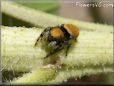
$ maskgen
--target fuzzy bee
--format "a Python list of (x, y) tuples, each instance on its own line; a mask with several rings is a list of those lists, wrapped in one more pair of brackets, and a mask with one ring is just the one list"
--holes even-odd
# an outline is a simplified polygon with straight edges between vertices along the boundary
[(79, 36), (79, 32), (80, 32), (78, 27), (72, 24), (63, 24), (58, 26), (52, 27), (48, 27), (45, 29), (44, 30), (41, 34), (36, 41), (35, 46), (36, 46), (39, 40), (40, 39), (45, 38), (48, 43), (48, 47), (51, 47), (51, 50), (49, 52), (44, 58), (46, 58), (53, 54), (54, 54), (59, 51), (65, 48), (66, 45), (66, 57), (68, 52), (68, 51), (72, 44), (72, 41), (76, 41), (78, 36)]

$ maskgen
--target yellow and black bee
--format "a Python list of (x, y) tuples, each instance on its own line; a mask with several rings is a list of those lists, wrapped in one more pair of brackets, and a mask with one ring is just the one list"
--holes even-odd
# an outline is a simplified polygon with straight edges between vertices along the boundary
[(36, 42), (35, 45), (36, 46), (40, 38), (45, 38), (47, 41), (49, 46), (51, 46), (52, 50), (51, 48), (51, 52), (50, 50), (49, 53), (44, 57), (46, 58), (55, 53), (63, 49), (64, 49), (65, 46), (67, 46), (66, 53), (66, 57), (68, 52), (68, 51), (72, 43), (70, 42), (72, 41), (76, 41), (78, 36), (79, 36), (79, 32), (80, 32), (78, 27), (72, 24), (61, 24), (63, 25), (52, 27), (48, 27), (45, 29), (44, 30), (39, 37)]

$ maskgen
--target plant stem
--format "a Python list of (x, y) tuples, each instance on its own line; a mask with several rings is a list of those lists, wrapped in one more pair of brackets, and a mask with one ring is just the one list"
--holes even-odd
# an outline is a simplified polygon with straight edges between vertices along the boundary
[(70, 77), (77, 79), (77, 78), (81, 78), (81, 77), (86, 75), (87, 76), (94, 74), (107, 73), (111, 73), (113, 71), (112, 68), (113, 67), (105, 67), (103, 70), (102, 67), (89, 67), (81, 68), (77, 68), (73, 67), (75, 68), (70, 68), (66, 67), (58, 68), (55, 66), (53, 67), (49, 66), (51, 67), (37, 69), (33, 71), (30, 73), (28, 73), (19, 78), (16, 78), (12, 81), (9, 83), (16, 84), (58, 84), (64, 81), (65, 82), (68, 80), (66, 79), (72, 78)]
[[(96, 30), (105, 31), (103, 30), (108, 31), (110, 30), (108, 29), (106, 29), (110, 27), (110, 28), (113, 26), (98, 24), (96, 24), (88, 22), (81, 21), (70, 19), (65, 18), (53, 15), (40, 11), (36, 10), (38, 11), (35, 10), (24, 6), (16, 3), (15, 2), (7, 1), (2, 1), (1, 4), (1, 11), (4, 13), (13, 17), (29, 23), (35, 26), (42, 27), (53, 26), (65, 23), (71, 23), (76, 25), (82, 29)], [(38, 22), (39, 21), (41, 22)]]
[(55, 78), (56, 74), (56, 69), (54, 68), (41, 68), (39, 69), (35, 69), (37, 70), (30, 72), (32, 73), (28, 73), (24, 75), (23, 76), (23, 77), (18, 78), (20, 79), (15, 79), (12, 81), (10, 82), (14, 84), (15, 83), (16, 83), (19, 84), (17, 83), (24, 84), (45, 84), (46, 82), (51, 80)]
[[(25, 69), (30, 70), (32, 67), (33, 69), (35, 65), (42, 65), (42, 59), (46, 54), (46, 53), (41, 47), (41, 45), (37, 46), (39, 47), (34, 47), (35, 42), (38, 37), (43, 29), (32, 28), (18, 27), (8, 27), (2, 26), (1, 30), (2, 32), (2, 49), (1, 47), (3, 63), (3, 68), (8, 69), (23, 70)], [(65, 53), (64, 50), (60, 53), (53, 57), (58, 58), (58, 63), (70, 65), (68, 66), (87, 66), (94, 65), (92, 66), (101, 65), (112, 65), (113, 63), (113, 34), (109, 32), (100, 32), (100, 34), (96, 31), (84, 31), (82, 30), (78, 39), (78, 41), (70, 50), (67, 57), (65, 57)], [(49, 58), (45, 60), (50, 60)], [(23, 68), (20, 68), (21, 66)], [(19, 65), (20, 67), (18, 67)], [(29, 64), (30, 63), (32, 64)]]

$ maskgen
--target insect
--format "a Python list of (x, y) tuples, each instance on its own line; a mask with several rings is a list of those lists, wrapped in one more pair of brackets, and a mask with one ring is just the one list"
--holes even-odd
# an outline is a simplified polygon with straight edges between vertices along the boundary
[(66, 57), (68, 52), (68, 51), (72, 44), (72, 41), (76, 41), (78, 36), (79, 36), (79, 32), (80, 32), (78, 27), (72, 24), (62, 24), (57, 26), (52, 27), (48, 27), (45, 29), (44, 30), (41, 34), (37, 39), (35, 45), (36, 46), (39, 40), (40, 39), (45, 38), (48, 43), (48, 47), (51, 47), (51, 51), (49, 51), (49, 53), (43, 58), (46, 58), (53, 54), (54, 54), (59, 51), (65, 48), (66, 45)]

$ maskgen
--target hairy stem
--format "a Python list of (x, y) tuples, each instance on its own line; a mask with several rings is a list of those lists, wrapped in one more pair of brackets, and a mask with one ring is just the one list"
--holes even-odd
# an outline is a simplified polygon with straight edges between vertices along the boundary
[(58, 84), (64, 81), (64, 82), (68, 81), (66, 80), (70, 78), (76, 78), (74, 79), (80, 78), (86, 75), (87, 76), (94, 74), (99, 74), (103, 73), (107, 74), (105, 73), (110, 73), (114, 70), (112, 70), (112, 67), (108, 66), (110, 67), (104, 67), (106, 68), (100, 67), (91, 67), (93, 66), (89, 67), (83, 67), (79, 68), (75, 67), (73, 68), (63, 67), (59, 68), (55, 66), (54, 67), (50, 66), (50, 67), (37, 69), (33, 71), (30, 73), (28, 73), (19, 78), (15, 78), (14, 80), (9, 83), (11, 83), (15, 84), (15, 83), (19, 84), (17, 83), (24, 84)]
[[(2, 29), (2, 49), (1, 47), (3, 62), (3, 69), (12, 69), (12, 68), (16, 70), (29, 70), (32, 68), (37, 67), (34, 65), (40, 65), (41, 67), (42, 63), (41, 58), (43, 58), (46, 54), (46, 52), (42, 49), (40, 45), (38, 47), (34, 47), (36, 40), (40, 34), (42, 30), (43, 29), (28, 28), (30, 29), (23, 27), (6, 27), (4, 26), (0, 29)], [(69, 66), (75, 65), (76, 66), (98, 65), (112, 65), (113, 63), (113, 34), (109, 32), (100, 32), (100, 34), (96, 31), (84, 31), (82, 30), (78, 39), (78, 41), (73, 47), (69, 52), (67, 57), (65, 57), (65, 50), (64, 50), (55, 56), (54, 57), (58, 59), (58, 63), (70, 65)], [(46, 60), (50, 60), (49, 58)]]
[[(40, 11), (37, 10), (37, 11), (33, 9), (29, 8), (19, 4), (13, 3), (15, 2), (7, 1), (2, 1), (1, 4), (1, 11), (4, 13), (13, 17), (29, 23), (35, 26), (42, 27), (53, 26), (58, 25), (64, 23), (70, 23), (75, 24), (81, 28), (92, 30), (93, 30), (97, 29), (95, 30), (110, 31), (106, 28), (110, 27), (111, 28), (112, 26), (103, 25), (101, 24), (97, 24), (97, 25), (93, 23), (81, 21), (69, 19), (53, 15)], [(41, 22), (38, 22), (39, 21)]]

